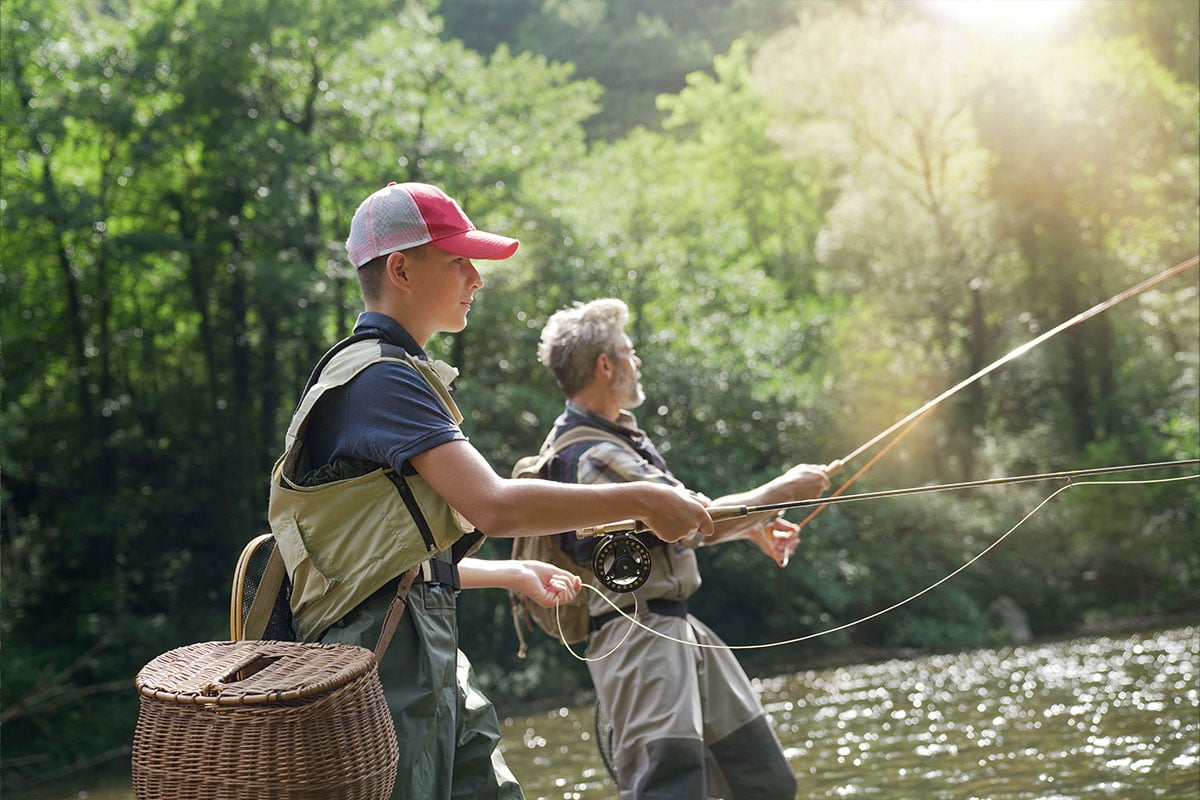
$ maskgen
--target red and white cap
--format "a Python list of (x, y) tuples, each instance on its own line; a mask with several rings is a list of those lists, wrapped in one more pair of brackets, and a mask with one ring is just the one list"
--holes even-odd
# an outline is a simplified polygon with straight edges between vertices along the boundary
[(496, 260), (505, 259), (514, 254), (519, 245), (519, 240), (477, 230), (456, 201), (434, 186), (421, 183), (397, 183), (393, 182), (366, 198), (355, 212), (346, 245), (350, 262), (357, 268), (382, 255), (428, 243), (453, 254), (473, 259)]

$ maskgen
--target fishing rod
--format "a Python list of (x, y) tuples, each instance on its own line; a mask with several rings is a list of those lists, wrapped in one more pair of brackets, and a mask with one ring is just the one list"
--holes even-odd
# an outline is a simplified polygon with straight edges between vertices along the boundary
[[(1044, 498), (1014, 525), (965, 562), (942, 577), (895, 603), (848, 622), (807, 634), (768, 643), (739, 645), (712, 644), (676, 638), (645, 624), (637, 618), (637, 596), (633, 598), (632, 612), (617, 605), (612, 599), (587, 583), (583, 587), (590, 590), (631, 623), (624, 636), (608, 653), (594, 657), (577, 655), (567, 643), (566, 648), (576, 659), (589, 662), (598, 661), (608, 657), (622, 646), (635, 626), (655, 636), (687, 647), (738, 650), (766, 649), (799, 643), (846, 630), (889, 613), (935, 590), (969, 568), (999, 546), (1057, 496), (1073, 488), (1112, 485), (1148, 485), (1200, 479), (1200, 472), (1181, 476), (1138, 480), (1096, 480), (1064, 483)], [(1171, 464), (1195, 464), (1197, 460), (1166, 463)], [(563, 638), (560, 622), (559, 635)]]
[[(858, 493), (827, 498), (816, 498), (759, 505), (715, 506), (707, 509), (714, 522), (738, 518), (764, 512), (789, 510), (820, 505), (832, 505), (860, 501), (974, 488), (1053, 480), (1073, 481), (1082, 478), (1118, 473), (1177, 467), (1200, 466), (1200, 459), (1185, 459), (1181, 460), (1124, 465), (1013, 476)], [(575, 533), (580, 539), (615, 534), (626, 534), (646, 532), (652, 530), (641, 520), (626, 520), (581, 529)]]
[(839, 469), (846, 463), (852, 461), (868, 449), (911, 422), (915, 422), (926, 413), (953, 395), (1007, 363), (1025, 354), (1059, 333), (1096, 316), (1128, 298), (1135, 296), (1160, 283), (1200, 263), (1200, 256), (1194, 256), (1103, 301), (1067, 320), (1046, 332), (1019, 346), (921, 406), (842, 458), (830, 463), (830, 468)]
[[(895, 433), (894, 437), (862, 467), (848, 479), (829, 497), (803, 501), (789, 507), (815, 506), (810, 514), (798, 525), (802, 528), (845, 492), (860, 477), (876, 463), (926, 416), (948, 398), (1009, 362), (1023, 355), (1052, 337), (1101, 313), (1121, 302), (1139, 294), (1200, 263), (1200, 256), (1193, 256), (1097, 304), (1014, 349), (918, 408), (842, 458), (834, 460), (822, 468), (827, 476), (838, 474), (845, 465), (879, 442)], [(627, 534), (647, 530), (644, 524), (631, 520), (585, 529), (594, 533), (578, 533), (582, 536), (606, 536), (596, 548), (592, 566), (602, 583), (613, 591), (628, 592), (638, 588), (649, 576), (650, 552), (640, 541)], [(597, 564), (607, 565), (605, 569), (596, 569)]]
[[(1200, 458), (1173, 461), (1145, 463), (1005, 477), (859, 493), (828, 498), (817, 498), (768, 504), (715, 507), (708, 509), (710, 517), (716, 522), (767, 512), (911, 495), (1050, 480), (1065, 480), (1069, 486), (1078, 479), (1110, 474), (1176, 467), (1200, 466)], [(602, 584), (613, 592), (631, 593), (645, 583), (649, 576), (651, 560), (649, 548), (633, 534), (652, 531), (645, 523), (639, 520), (627, 520), (580, 529), (575, 534), (581, 538), (604, 537), (593, 553), (592, 569)]]
[[(1044, 342), (1062, 332), (1096, 316), (1118, 304), (1151, 288), (1200, 263), (1200, 256), (1193, 256), (1083, 311), (1033, 339), (1017, 347), (918, 408), (840, 459), (833, 461), (825, 468), (827, 475), (837, 474), (843, 466), (894, 433), (898, 434), (834, 492), (830, 499), (843, 493), (905, 436), (927, 415), (947, 399), (1004, 365), (1027, 353)], [(829, 503), (820, 504), (798, 525), (802, 528), (820, 514)]]

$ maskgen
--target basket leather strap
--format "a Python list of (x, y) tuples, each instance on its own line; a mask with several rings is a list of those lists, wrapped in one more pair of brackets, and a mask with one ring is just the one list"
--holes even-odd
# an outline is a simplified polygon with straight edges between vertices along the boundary
[(396, 593), (387, 609), (378, 641), (374, 650), (374, 657), (377, 664), (381, 662), (406, 608), (408, 593), (417, 576), (422, 571), (419, 563), (404, 573), (397, 585)]
[(261, 638), (265, 630), (286, 573), (286, 568), (279, 548), (276, 544), (272, 549), (249, 609), (243, 622), (241, 640), (256, 640)]

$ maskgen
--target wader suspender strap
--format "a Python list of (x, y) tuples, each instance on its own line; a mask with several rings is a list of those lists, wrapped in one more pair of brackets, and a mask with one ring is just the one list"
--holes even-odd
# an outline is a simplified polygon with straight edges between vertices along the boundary
[[(643, 460), (648, 460), (633, 444), (629, 439), (588, 422), (584, 422), (571, 428), (552, 441), (548, 438), (539, 455), (547, 453), (545, 449), (549, 444), (551, 457), (557, 456), (568, 448), (581, 442), (608, 443), (618, 445)], [(665, 543), (651, 531), (633, 535), (647, 547), (662, 547)], [(597, 544), (596, 540), (591, 540), (583, 560), (589, 560)], [(572, 558), (579, 560), (580, 556), (575, 548), (563, 548)], [(576, 460), (582, 455), (582, 451), (576, 456)], [(551, 459), (547, 458), (546, 466)]]

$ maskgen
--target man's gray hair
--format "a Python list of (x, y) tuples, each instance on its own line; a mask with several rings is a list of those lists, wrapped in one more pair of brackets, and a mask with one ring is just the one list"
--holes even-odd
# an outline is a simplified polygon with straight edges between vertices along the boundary
[(614, 358), (622, 342), (621, 338), (629, 318), (629, 309), (623, 301), (613, 298), (604, 298), (585, 303), (576, 303), (570, 308), (559, 310), (550, 317), (542, 331), (538, 348), (538, 360), (549, 368), (566, 397), (572, 397), (592, 382), (596, 357), (603, 352)]

